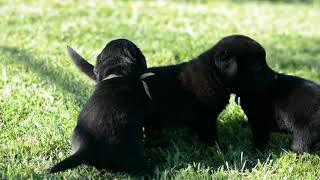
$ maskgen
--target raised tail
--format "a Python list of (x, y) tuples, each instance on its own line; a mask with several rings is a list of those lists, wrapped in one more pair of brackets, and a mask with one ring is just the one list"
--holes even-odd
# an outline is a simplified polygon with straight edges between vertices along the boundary
[(67, 46), (67, 49), (68, 53), (72, 60), (75, 65), (84, 73), (93, 80), (96, 80), (96, 75), (95, 75), (93, 70), (94, 68), (94, 66), (87, 61), (81, 56), (73, 49), (69, 46)]
[(64, 171), (68, 169), (73, 168), (83, 163), (83, 160), (82, 153), (78, 151), (74, 154), (68, 157), (62, 161), (54, 165), (49, 171), (49, 173), (55, 173), (60, 171)]

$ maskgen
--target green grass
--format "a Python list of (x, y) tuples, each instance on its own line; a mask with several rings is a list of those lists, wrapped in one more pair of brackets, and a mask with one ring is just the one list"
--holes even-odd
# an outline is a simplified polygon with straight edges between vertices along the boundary
[[(229, 2), (225, 1), (210, 2), (206, 1), (182, 2), (107, 2), (65, 1), (8, 1), (0, 0), (0, 175), (0, 179), (35, 178), (76, 178), (87, 177), (95, 179), (110, 177), (125, 178), (138, 178), (118, 173), (101, 174), (93, 168), (83, 166), (55, 175), (49, 175), (45, 173), (48, 168), (71, 153), (71, 132), (75, 126), (78, 113), (94, 88), (94, 83), (76, 69), (67, 55), (65, 46), (69, 44), (92, 62), (107, 42), (113, 39), (124, 37), (132, 40), (141, 48), (147, 59), (149, 67), (176, 63), (188, 60), (210, 47), (224, 36), (232, 34), (246, 34), (261, 43), (267, 50), (268, 62), (275, 70), (301, 76), (320, 83), (320, 7), (317, 2), (311, 3), (252, 2), (242, 1)], [(291, 136), (282, 134), (273, 134), (267, 152), (259, 153), (252, 151), (251, 132), (240, 108), (234, 104), (231, 98), (229, 107), (219, 117), (219, 139), (221, 143), (221, 151), (218, 147), (206, 148), (193, 137), (187, 136), (184, 130), (168, 131), (164, 137), (168, 141), (162, 148), (146, 148), (146, 154), (149, 159), (158, 164), (156, 178), (165, 179), (254, 179), (258, 178), (275, 179), (312, 179), (319, 178), (320, 160), (320, 145), (316, 147), (313, 153), (299, 155), (289, 151)]]

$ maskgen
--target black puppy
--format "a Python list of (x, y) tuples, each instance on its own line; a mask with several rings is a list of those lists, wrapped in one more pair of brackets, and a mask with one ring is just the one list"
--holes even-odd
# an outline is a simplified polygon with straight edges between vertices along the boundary
[[(216, 127), (217, 117), (229, 102), (230, 91), (224, 83), (237, 72), (236, 63), (232, 61), (224, 61), (220, 63), (216, 63), (215, 59), (219, 59), (221, 56), (225, 56), (225, 42), (231, 45), (233, 42), (228, 41), (235, 36), (228, 36), (220, 41), (211, 48), (190, 61), (184, 63), (162, 67), (147, 68), (147, 72), (155, 73), (155, 76), (149, 77), (145, 80), (148, 84), (149, 89), (152, 96), (152, 115), (147, 118), (145, 122), (147, 137), (154, 129), (186, 126), (198, 135), (202, 141), (211, 145), (217, 140), (217, 132)], [(93, 66), (81, 57), (72, 59), (78, 68), (94, 80), (96, 79), (92, 70)], [(238, 51), (239, 42), (235, 42), (235, 45), (227, 49), (237, 55), (242, 55), (242, 51)], [(246, 42), (248, 39), (241, 39), (240, 41)], [(249, 49), (243, 49), (246, 51), (252, 51)]]
[[(241, 106), (246, 114), (253, 133), (255, 147), (261, 150), (265, 148), (271, 130), (282, 129), (293, 133), (293, 141), (291, 147), (293, 151), (300, 152), (304, 152), (309, 151), (311, 147), (320, 137), (320, 86), (311, 81), (302, 78), (278, 73), (272, 70), (266, 63), (266, 54), (264, 48), (252, 39), (242, 36), (236, 36), (233, 40), (229, 40), (234, 42), (244, 38), (247, 39), (248, 43), (242, 44), (238, 51), (246, 52), (242, 49), (250, 49), (250, 55), (240, 56), (229, 51), (227, 51), (225, 56), (221, 56), (220, 63), (224, 61), (234, 61), (237, 65), (237, 74), (233, 76), (230, 88), (241, 98)], [(228, 49), (230, 47), (222, 47)]]
[[(150, 103), (150, 99), (145, 91), (143, 83), (140, 79), (140, 75), (144, 72), (147, 67), (145, 57), (134, 43), (125, 39), (118, 39), (110, 42), (97, 57), (96, 65), (94, 71), (97, 82), (96, 88), (93, 94), (83, 108), (79, 115), (77, 125), (73, 133), (72, 143), (75, 150), (75, 153), (51, 168), (50, 173), (61, 171), (83, 164), (91, 165), (99, 169), (123, 171), (130, 173), (150, 172), (143, 157), (141, 140), (142, 136), (142, 124), (147, 113)], [(79, 56), (74, 50), (68, 47), (68, 52), (72, 58)]]

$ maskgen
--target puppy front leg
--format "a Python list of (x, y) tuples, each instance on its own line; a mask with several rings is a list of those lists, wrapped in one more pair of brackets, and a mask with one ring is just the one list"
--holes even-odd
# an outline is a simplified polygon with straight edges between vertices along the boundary
[(214, 144), (217, 143), (217, 116), (205, 116), (201, 115), (203, 116), (198, 116), (199, 118), (197, 121), (197, 122), (191, 124), (190, 129), (192, 129), (199, 138), (200, 140), (201, 141), (210, 146), (216, 145)]
[[(266, 147), (268, 143), (269, 135), (269, 129), (267, 125), (268, 124), (260, 123), (259, 122), (259, 117), (249, 117), (248, 115), (248, 120), (251, 128), (253, 139), (255, 149), (256, 148), (261, 151), (265, 150)], [(260, 118), (260, 120), (265, 121), (263, 118)]]
[(152, 122), (158, 121), (158, 119), (150, 117), (148, 118), (146, 118), (144, 122), (144, 137), (145, 145), (150, 146), (150, 147), (155, 145), (159, 143), (156, 142), (160, 141), (161, 137), (161, 128), (157, 126), (159, 126), (159, 124), (155, 123), (152, 124)]
[(254, 145), (254, 147), (261, 151), (265, 149), (268, 143), (269, 136), (270, 130), (270, 123), (268, 122), (272, 121), (272, 117), (270, 117), (270, 115), (269, 111), (267, 107), (265, 107), (257, 102), (248, 100), (249, 99), (243, 98), (242, 99), (241, 106), (248, 118), (248, 120), (252, 133)]
[(299, 129), (294, 130), (293, 135), (293, 139), (292, 143), (291, 148), (294, 152), (302, 153), (304, 152), (308, 152), (310, 151), (310, 147), (312, 143), (311, 136), (310, 132), (309, 132), (308, 128), (303, 128), (305, 129)]
[(129, 154), (123, 154), (122, 157), (123, 160), (121, 165), (120, 163), (120, 167), (126, 171), (128, 171), (128, 172), (136, 175), (139, 174), (147, 174), (152, 175), (155, 167), (151, 162), (144, 160), (143, 155), (139, 152), (135, 152), (134, 148), (133, 151), (128, 153)]
[(148, 141), (151, 140), (149, 141), (155, 140), (160, 138), (160, 130), (161, 132), (160, 128), (157, 128), (151, 125), (145, 124), (144, 127), (144, 131), (145, 137)]

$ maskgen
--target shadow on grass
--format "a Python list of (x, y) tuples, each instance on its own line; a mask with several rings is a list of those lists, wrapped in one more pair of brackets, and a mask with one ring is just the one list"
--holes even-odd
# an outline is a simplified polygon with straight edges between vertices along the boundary
[[(170, 172), (167, 178), (174, 178), (175, 174), (190, 168), (195, 172), (199, 172), (209, 170), (209, 174), (212, 175), (221, 171), (221, 170), (225, 171), (250, 172), (254, 169), (258, 168), (259, 169), (264, 168), (265, 165), (269, 166), (272, 162), (276, 162), (282, 158), (290, 149), (292, 139), (292, 135), (282, 132), (272, 132), (267, 149), (263, 152), (259, 152), (253, 147), (251, 130), (250, 130), (248, 122), (245, 120), (244, 115), (241, 111), (239, 106), (235, 106), (232, 102), (232, 105), (223, 113), (218, 122), (218, 134), (219, 146), (211, 147), (207, 147), (203, 144), (195, 137), (191, 135), (185, 129), (173, 130), (166, 130), (163, 134), (164, 143), (160, 147), (146, 148), (147, 158), (158, 165), (159, 171), (156, 177), (163, 177), (160, 173)], [(310, 153), (313, 155), (320, 151), (319, 146)]]
[[(161, 147), (146, 148), (147, 157), (159, 167), (159, 174), (166, 171), (173, 172), (172, 178), (175, 176), (173, 171), (180, 171), (178, 170), (193, 168), (195, 172), (199, 170), (199, 166), (203, 169), (209, 169), (212, 174), (222, 169), (227, 170), (235, 170), (239, 171), (251, 170), (256, 167), (259, 162), (267, 162), (272, 159), (274, 160), (281, 157), (283, 150), (290, 150), (290, 145), (289, 141), (281, 142), (284, 139), (288, 139), (288, 135), (283, 135), (283, 137), (272, 142), (271, 144), (265, 152), (258, 152), (253, 148), (251, 134), (248, 124), (243, 118), (238, 118), (222, 123), (220, 122), (218, 126), (219, 132), (219, 138), (220, 146), (211, 147), (207, 147), (200, 142), (197, 138), (192, 136), (185, 130), (167, 130), (163, 133), (167, 143), (161, 145)], [(273, 146), (276, 142), (278, 146)], [(273, 137), (270, 142), (274, 141)]]
[(45, 61), (34, 57), (30, 54), (23, 50), (14, 47), (2, 46), (0, 44), (0, 52), (7, 53), (8, 55), (13, 61), (12, 63), (19, 64), (23, 65), (26, 69), (38, 74), (42, 78), (44, 83), (52, 84), (57, 86), (63, 90), (71, 93), (79, 104), (83, 104), (86, 99), (84, 96), (87, 92), (83, 85), (80, 85), (84, 83), (74, 79), (68, 78), (66, 77), (70, 77), (71, 73), (66, 72), (66, 70), (58, 66), (54, 66), (48, 63), (45, 63)]

